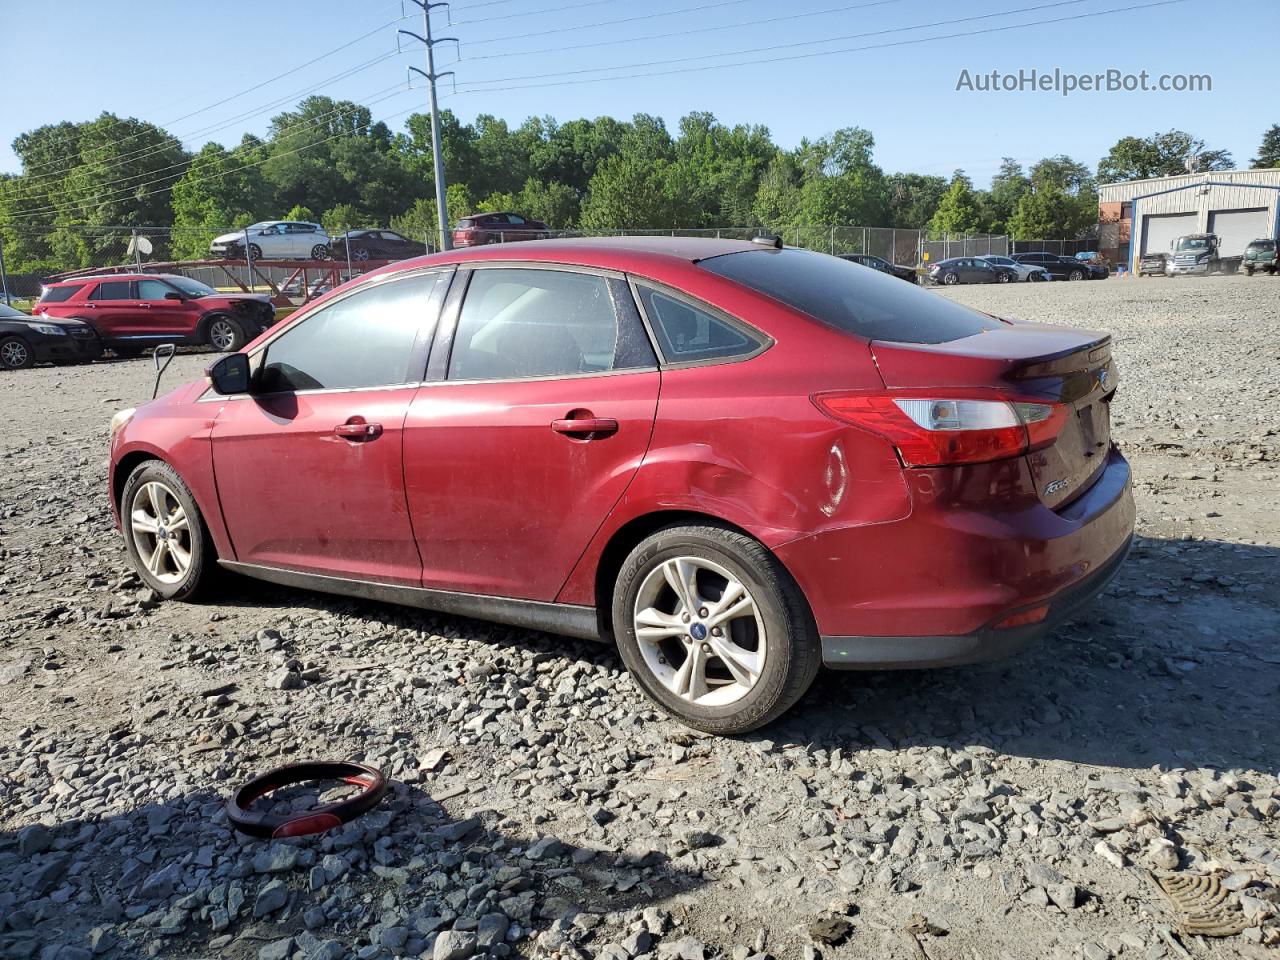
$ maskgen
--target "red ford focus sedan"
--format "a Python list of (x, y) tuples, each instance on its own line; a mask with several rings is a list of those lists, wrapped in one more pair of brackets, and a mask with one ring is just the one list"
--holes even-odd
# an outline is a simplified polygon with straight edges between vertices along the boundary
[(999, 320), (837, 257), (757, 242), (632, 237), (557, 241), (438, 254), (392, 265), (340, 287), (211, 367), (208, 377), (113, 419), (109, 494), (140, 577), (161, 595), (182, 601), (209, 587), (216, 566), (277, 583), (393, 602), (615, 643), (637, 683), (656, 702), (691, 726), (722, 734), (746, 731), (774, 719), (801, 698), (821, 664), (848, 669), (935, 667), (1008, 655), (1041, 636), (1104, 588), (1126, 556), (1135, 523), (1128, 466), (1108, 434), (1116, 375), (1107, 334)]

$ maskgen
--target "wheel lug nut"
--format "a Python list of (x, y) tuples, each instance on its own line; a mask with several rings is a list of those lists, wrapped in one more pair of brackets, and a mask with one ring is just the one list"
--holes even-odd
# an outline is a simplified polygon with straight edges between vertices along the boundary
[(711, 653), (711, 648), (709, 644), (703, 643), (701, 648), (704, 653)]
[(688, 623), (691, 619), (688, 613), (684, 613), (681, 618), (683, 622)]
[(699, 609), (699, 618), (706, 618), (708, 615), (708, 609), (704, 607)]
[(713, 627), (711, 631), (713, 636), (719, 636), (723, 633), (720, 627)]

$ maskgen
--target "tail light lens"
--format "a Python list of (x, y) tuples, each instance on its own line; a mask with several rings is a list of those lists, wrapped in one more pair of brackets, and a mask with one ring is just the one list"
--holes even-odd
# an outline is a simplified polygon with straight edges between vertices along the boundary
[(924, 467), (988, 462), (1019, 456), (1053, 443), (1067, 421), (1067, 406), (1012, 398), (984, 399), (872, 394), (824, 394), (813, 397), (819, 408), (832, 418), (881, 435), (895, 446), (906, 467)]

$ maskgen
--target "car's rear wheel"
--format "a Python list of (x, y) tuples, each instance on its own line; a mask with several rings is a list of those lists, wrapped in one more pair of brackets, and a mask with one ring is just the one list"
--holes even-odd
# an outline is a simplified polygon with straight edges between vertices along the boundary
[(209, 345), (221, 352), (234, 352), (240, 349), (247, 341), (246, 335), (241, 325), (235, 320), (229, 317), (219, 316), (213, 318), (208, 322), (207, 337)]
[(316, 260), (325, 260), (329, 258), (330, 254), (330, 250), (328, 246), (323, 244), (316, 244), (311, 250), (311, 259)]
[(352, 250), (351, 256), (353, 261), (360, 262), (368, 261), (370, 257), (370, 253), (368, 249), (363, 247)]
[(126, 481), (120, 504), (121, 523), (128, 553), (138, 574), (146, 585), (167, 599), (190, 600), (210, 581), (214, 565), (210, 542), (199, 510), (189, 489), (171, 466), (153, 459), (138, 466)]
[(20, 336), (11, 336), (0, 340), (0, 365), (7, 369), (20, 369), (32, 367), (34, 361), (34, 355), (29, 345)]
[(613, 628), (623, 660), (637, 683), (658, 705), (691, 727), (718, 734), (742, 734), (768, 723), (789, 709), (809, 687), (820, 665), (820, 646), (815, 625), (803, 596), (786, 571), (762, 545), (744, 534), (712, 526), (673, 526), (654, 533), (632, 551), (617, 576), (612, 604)]
[(943, 280), (944, 284), (949, 285), (954, 285), (959, 282), (959, 278), (957, 274), (953, 273), (948, 273), (944, 275)]

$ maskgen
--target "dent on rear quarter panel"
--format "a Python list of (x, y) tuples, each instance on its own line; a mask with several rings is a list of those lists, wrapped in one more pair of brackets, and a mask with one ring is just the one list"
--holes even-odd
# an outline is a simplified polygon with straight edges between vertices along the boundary
[(777, 342), (771, 349), (747, 362), (664, 370), (653, 439), (636, 477), (557, 597), (567, 603), (595, 604), (595, 570), (613, 534), (630, 521), (659, 511), (689, 511), (740, 527), (771, 548), (822, 531), (892, 522), (911, 514), (910, 494), (894, 449), (880, 438), (828, 418), (812, 403), (811, 394), (837, 389), (881, 388), (865, 343), (824, 329), (809, 321), (791, 322), (790, 315), (766, 327), (767, 316), (753, 317)]

